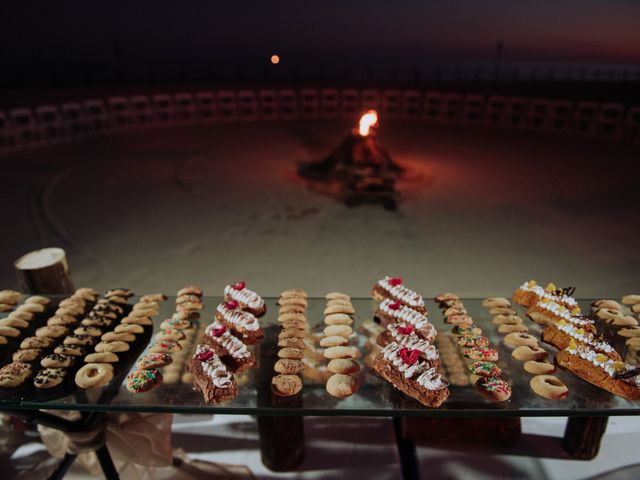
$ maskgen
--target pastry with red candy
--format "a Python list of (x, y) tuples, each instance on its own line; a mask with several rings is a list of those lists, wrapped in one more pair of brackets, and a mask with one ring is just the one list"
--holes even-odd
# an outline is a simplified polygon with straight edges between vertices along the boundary
[(255, 356), (249, 351), (247, 347), (241, 340), (234, 336), (226, 326), (217, 320), (206, 327), (203, 337), (203, 342), (212, 348), (215, 352), (229, 368), (233, 373), (240, 373), (252, 367), (256, 362)]
[(225, 301), (236, 301), (241, 309), (250, 313), (257, 317), (263, 316), (266, 312), (266, 305), (262, 297), (253, 291), (247, 288), (245, 281), (239, 281), (226, 286), (224, 290)]
[(403, 324), (409, 324), (414, 327), (416, 335), (430, 342), (434, 339), (437, 333), (435, 329), (428, 319), (427, 314), (419, 312), (405, 305), (401, 302), (396, 300), (384, 299), (380, 304), (374, 315), (379, 319), (384, 326), (392, 323)]
[(209, 403), (214, 402), (221, 402), (235, 398), (238, 391), (238, 387), (233, 375), (210, 346), (201, 344), (196, 347), (196, 350), (189, 363), (188, 367), (193, 377), (193, 386), (202, 393), (205, 402)]
[(378, 335), (376, 342), (383, 347), (391, 343), (395, 342), (401, 346), (410, 350), (420, 352), (420, 359), (427, 362), (432, 367), (439, 368), (439, 353), (436, 347), (426, 340), (418, 336), (412, 324), (388, 324), (386, 330)]
[(233, 300), (229, 300), (218, 305), (215, 316), (217, 321), (229, 328), (233, 334), (237, 336), (246, 344), (250, 345), (254, 344), (263, 338), (264, 334), (257, 318), (251, 313), (242, 309), (237, 301)]
[(385, 346), (375, 358), (373, 368), (378, 374), (388, 381), (397, 389), (428, 407), (439, 407), (449, 397), (448, 383), (442, 378), (437, 369), (430, 366), (429, 362), (420, 359), (421, 351), (403, 347), (395, 341)]
[(398, 277), (392, 277), (386, 276), (375, 284), (372, 291), (373, 300), (380, 302), (386, 299), (399, 302), (421, 313), (426, 313), (426, 309), (423, 297), (415, 291), (411, 290), (403, 285), (403, 280)]

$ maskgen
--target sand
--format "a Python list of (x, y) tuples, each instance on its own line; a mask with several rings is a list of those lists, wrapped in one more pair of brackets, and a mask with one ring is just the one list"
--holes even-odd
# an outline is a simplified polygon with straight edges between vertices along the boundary
[(13, 261), (30, 249), (46, 246), (62, 246), (67, 252), (75, 283), (102, 289), (123, 285), (140, 292), (162, 291), (170, 294), (186, 283), (200, 284), (208, 295), (219, 294), (226, 283), (239, 279), (266, 296), (277, 295), (283, 288), (302, 287), (315, 296), (331, 290), (343, 290), (355, 296), (367, 296), (374, 281), (385, 274), (404, 276), (406, 283), (429, 296), (446, 289), (470, 297), (510, 294), (517, 285), (530, 278), (578, 287), (577, 297), (613, 297), (640, 291), (640, 257), (637, 253), (640, 197), (637, 162), (639, 147), (599, 139), (384, 120), (380, 130), (381, 141), (397, 161), (409, 167), (412, 175), (398, 212), (389, 212), (376, 205), (349, 208), (306, 187), (295, 175), (296, 162), (322, 158), (352, 126), (341, 120), (230, 124), (166, 128), (107, 136), (15, 154), (0, 159), (6, 178), (0, 193), (5, 209), (4, 247), (0, 253), (0, 278), (3, 288), (15, 286)]

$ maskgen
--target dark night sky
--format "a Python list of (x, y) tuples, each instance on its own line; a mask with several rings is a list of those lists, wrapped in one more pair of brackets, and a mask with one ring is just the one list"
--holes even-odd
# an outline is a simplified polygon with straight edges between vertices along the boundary
[(69, 0), (62, 2), (4, 2), (0, 16), (1, 60), (8, 69), (24, 69), (77, 67), (92, 68), (113, 64), (116, 40), (120, 46), (123, 63), (133, 68), (151, 65), (155, 68), (180, 64), (262, 65), (272, 52), (279, 52), (284, 63), (335, 65), (379, 65), (412, 66), (441, 61), (490, 61), (494, 59), (498, 39), (504, 40), (505, 61), (640, 63), (640, 1), (569, 0), (563, 1), (469, 0), (441, 3), (413, 0), (398, 2), (371, 0), (328, 0), (313, 3), (296, 0), (219, 2), (184, 0), (129, 1), (93, 2)]

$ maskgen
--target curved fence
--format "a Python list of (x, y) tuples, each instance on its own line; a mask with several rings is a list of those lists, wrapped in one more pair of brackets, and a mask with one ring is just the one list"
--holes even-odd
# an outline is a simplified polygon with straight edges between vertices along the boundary
[(453, 93), (407, 89), (303, 89), (231, 89), (147, 95), (115, 96), (27, 108), (18, 108), (0, 112), (0, 154), (69, 141), (102, 134), (180, 125), (231, 122), (276, 121), (280, 120), (356, 118), (363, 110), (378, 109), (383, 118), (449, 124), (480, 125), (501, 128), (531, 130), (552, 133), (596, 136), (618, 141), (640, 142), (640, 105), (626, 107), (619, 103), (577, 102), (567, 100)]

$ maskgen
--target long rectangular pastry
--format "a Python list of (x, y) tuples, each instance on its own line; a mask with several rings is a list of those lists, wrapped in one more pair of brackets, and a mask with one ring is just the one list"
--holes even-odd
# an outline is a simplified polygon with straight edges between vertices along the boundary
[(216, 320), (205, 328), (203, 339), (204, 343), (211, 347), (233, 373), (240, 373), (252, 367), (256, 362), (255, 357), (241, 340), (231, 334), (228, 328), (223, 324)]
[(234, 301), (238, 303), (241, 309), (250, 313), (257, 317), (263, 316), (266, 312), (266, 305), (262, 297), (255, 292), (247, 288), (245, 282), (241, 281), (242, 282), (236, 282), (225, 286), (224, 291), (225, 301)]
[(448, 383), (442, 379), (437, 370), (426, 361), (419, 360), (421, 352), (417, 350), (413, 350), (400, 346), (397, 342), (392, 342), (385, 347), (375, 358), (373, 367), (378, 374), (388, 381), (397, 389), (428, 407), (439, 407), (449, 397)]
[(573, 340), (568, 347), (557, 354), (555, 360), (558, 365), (590, 383), (621, 397), (631, 400), (640, 400), (640, 369), (620, 361), (613, 360), (606, 355), (584, 345), (579, 345)]
[(437, 333), (433, 325), (430, 323), (426, 314), (419, 312), (397, 301), (389, 299), (385, 299), (380, 304), (374, 315), (379, 318), (383, 325), (387, 325), (393, 323), (401, 325), (409, 324), (413, 326), (417, 335), (427, 341), (432, 342)]
[(193, 386), (203, 394), (204, 401), (208, 403), (215, 402), (222, 402), (233, 398), (237, 395), (238, 389), (236, 382), (233, 375), (227, 368), (212, 348), (207, 345), (200, 344), (196, 348), (196, 350), (189, 363), (189, 370), (193, 376)]
[[(565, 306), (553, 300), (547, 299), (543, 299), (528, 307), (527, 314), (539, 323), (545, 323), (550, 324), (558, 322), (562, 320), (567, 321), (572, 321), (576, 323), (582, 323), (586, 325), (594, 322), (584, 317), (580, 321), (580, 308), (577, 306), (571, 310)], [(540, 317), (541, 316), (544, 322), (539, 322)], [(539, 316), (537, 319), (535, 314)]]
[(550, 300), (562, 305), (568, 309), (572, 310), (578, 307), (578, 302), (572, 296), (576, 288), (571, 287), (559, 289), (551, 282), (545, 289), (534, 280), (530, 280), (519, 287), (513, 294), (512, 299), (515, 303), (528, 307), (534, 305), (541, 300)]
[[(593, 323), (588, 323), (584, 324), (569, 322), (563, 320), (548, 326), (543, 330), (542, 337), (543, 341), (553, 345), (560, 350), (567, 348), (572, 340), (578, 343), (587, 345), (601, 353), (605, 353), (609, 356), (617, 357), (619, 360), (619, 356), (612, 346), (596, 337), (596, 331)], [(577, 322), (581, 319), (576, 318)]]
[(421, 313), (426, 313), (426, 309), (423, 297), (416, 292), (404, 286), (401, 278), (386, 276), (375, 284), (372, 290), (372, 295), (375, 300), (380, 302), (386, 299), (390, 299), (394, 301), (398, 301), (407, 306)]
[(411, 325), (405, 326), (401, 326), (394, 324), (389, 324), (384, 332), (380, 333), (377, 337), (376, 341), (380, 346), (384, 347), (393, 342), (397, 343), (402, 347), (411, 350), (419, 350), (420, 354), (419, 359), (427, 362), (432, 368), (439, 368), (439, 353), (436, 347), (426, 340), (419, 337), (416, 333)]
[(233, 301), (226, 301), (218, 305), (215, 313), (216, 319), (227, 327), (246, 344), (251, 345), (263, 338), (264, 334), (257, 318), (250, 312), (242, 310), (237, 302)]

